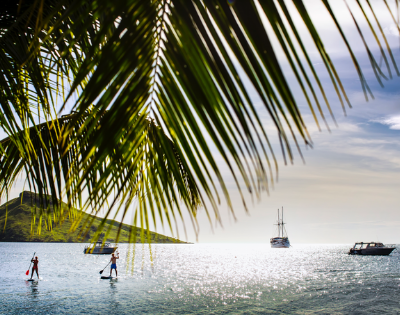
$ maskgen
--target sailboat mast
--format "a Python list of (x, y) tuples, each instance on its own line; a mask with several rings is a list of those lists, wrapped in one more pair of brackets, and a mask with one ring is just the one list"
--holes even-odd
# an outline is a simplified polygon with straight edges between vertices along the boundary
[(282, 237), (284, 237), (284, 234), (283, 227), (284, 229), (283, 224), (284, 224), (283, 219), (283, 205), (282, 207)]
[(280, 222), (279, 211), (279, 207), (278, 209), (278, 237), (280, 237)]

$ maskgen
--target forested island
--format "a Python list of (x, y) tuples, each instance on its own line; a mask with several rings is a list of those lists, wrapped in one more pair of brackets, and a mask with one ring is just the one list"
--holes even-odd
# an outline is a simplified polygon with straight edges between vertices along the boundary
[[(36, 214), (36, 223), (33, 227), (33, 232), (31, 232), (32, 226), (32, 219), (39, 207), (39, 196), (34, 193), (25, 191), (15, 198), (0, 206), (0, 242), (64, 242), (68, 243), (85, 242), (90, 242), (94, 236), (102, 219), (85, 213), (83, 218), (76, 229), (71, 232), (70, 230), (73, 220), (66, 215), (65, 219), (62, 224), (53, 222), (50, 229), (44, 216), (41, 225), (41, 229), (40, 236), (37, 232), (37, 227), (39, 223), (38, 217)], [(136, 233), (136, 242), (153, 243), (178, 243), (183, 244), (187, 243), (180, 240), (150, 231), (149, 237), (146, 231), (142, 234), (142, 229), (127, 224), (123, 224), (120, 233), (118, 243), (129, 243), (129, 232)], [(100, 235), (100, 239), (110, 242), (115, 242), (120, 222), (111, 220), (107, 220)], [(89, 222), (93, 217), (94, 220), (87, 234), (79, 237), (83, 223), (89, 215)], [(53, 213), (53, 205), (51, 198), (47, 198), (48, 202), (49, 212)], [(65, 214), (68, 214), (68, 207), (66, 203), (60, 202)], [(104, 239), (106, 232), (111, 224), (111, 229), (106, 239)], [(7, 208), (7, 220), (5, 223), (6, 217), (6, 206)]]

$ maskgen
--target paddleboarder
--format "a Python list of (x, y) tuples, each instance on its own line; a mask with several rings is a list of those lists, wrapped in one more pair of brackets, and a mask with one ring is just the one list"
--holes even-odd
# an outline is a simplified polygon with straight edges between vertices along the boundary
[(38, 269), (38, 265), (39, 261), (37, 256), (33, 259), (31, 259), (31, 263), (33, 263), (32, 271), (31, 276), (31, 280), (32, 278), (35, 270), (38, 278), (39, 279)]
[(112, 274), (112, 271), (114, 268), (116, 275), (117, 278), (117, 271), (116, 260), (119, 259), (119, 252), (117, 257), (116, 257), (113, 252), (110, 262), (111, 260), (110, 276), (111, 278)]

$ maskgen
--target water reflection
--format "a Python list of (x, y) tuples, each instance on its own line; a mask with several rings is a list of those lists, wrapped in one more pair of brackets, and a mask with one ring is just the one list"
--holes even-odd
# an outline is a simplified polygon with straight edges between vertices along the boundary
[(30, 296), (34, 298), (38, 298), (39, 296), (39, 292), (38, 281), (25, 281), (26, 285), (28, 288), (27, 295)]
[(120, 306), (120, 302), (117, 300), (119, 299), (118, 292), (118, 288), (117, 284), (118, 282), (118, 278), (114, 278), (116, 279), (110, 279), (110, 288), (109, 292), (110, 292), (109, 296), (109, 300), (110, 308), (113, 309), (118, 310)]
[(113, 291), (118, 289), (117, 288), (116, 283), (118, 282), (118, 278), (113, 278), (115, 279), (110, 279), (110, 288), (113, 290), (110, 292), (116, 293)]

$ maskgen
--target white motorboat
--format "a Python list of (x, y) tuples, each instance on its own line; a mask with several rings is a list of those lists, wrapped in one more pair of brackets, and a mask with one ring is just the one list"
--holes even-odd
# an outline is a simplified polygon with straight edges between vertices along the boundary
[(290, 247), (290, 243), (287, 234), (286, 230), (284, 226), (285, 224), (283, 221), (283, 206), (282, 209), (282, 217), (280, 220), (279, 212), (279, 208), (278, 211), (278, 221), (276, 225), (277, 225), (278, 229), (278, 236), (270, 239), (270, 243), (272, 248), (288, 248)]
[(112, 247), (109, 242), (108, 244), (106, 241), (103, 246), (103, 242), (102, 241), (98, 241), (94, 246), (86, 246), (84, 249), (84, 254), (110, 254), (114, 253), (117, 248), (118, 247)]
[(378, 242), (358, 242), (360, 243), (355, 243), (355, 244), (352, 249), (351, 247), (348, 254), (351, 255), (388, 255), (396, 248), (394, 244), (383, 245), (385, 244)]

